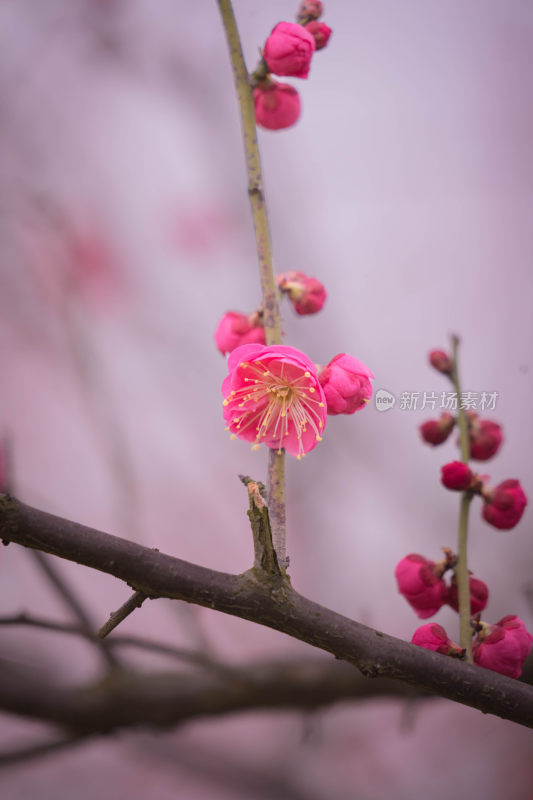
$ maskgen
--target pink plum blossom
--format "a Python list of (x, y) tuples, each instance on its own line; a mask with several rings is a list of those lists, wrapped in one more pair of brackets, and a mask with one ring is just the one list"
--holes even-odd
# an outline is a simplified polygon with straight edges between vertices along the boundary
[(263, 56), (270, 72), (280, 76), (289, 76), (303, 78), (307, 78), (309, 73), (311, 59), (316, 47), (314, 36), (302, 26), (296, 23), (282, 22), (274, 27), (264, 46)]
[(501, 426), (499, 424), (489, 420), (479, 419), (476, 413), (471, 411), (468, 415), (469, 419), (469, 429), (470, 451), (471, 458), (475, 460), (487, 460), (495, 455), (500, 448), (503, 441), (503, 434)]
[(321, 439), (327, 421), (326, 400), (317, 376), (315, 364), (302, 352), (292, 347), (280, 345), (262, 346), (258, 344), (250, 344), (234, 349), (228, 359), (228, 375), (222, 385), (224, 419), (233, 435), (258, 445), (262, 443), (273, 449), (284, 449), (298, 459), (314, 448)]
[(239, 312), (227, 312), (220, 321), (215, 332), (215, 340), (217, 347), (223, 355), (233, 351), (236, 347), (248, 344), (265, 344), (265, 328), (257, 324), (257, 314), (248, 316)]
[(520, 677), (522, 667), (531, 649), (533, 642), (533, 637), (527, 630), (522, 620), (514, 615), (508, 615), (494, 625), (481, 623), (482, 629), (474, 640), (473, 645), (473, 654), (475, 663), (483, 667), (514, 678)]
[(322, 283), (315, 278), (309, 277), (304, 273), (297, 271), (292, 271), (278, 276), (277, 281), (277, 285), (282, 292), (287, 294), (292, 303), (294, 308), (299, 315), (306, 315), (315, 313), (321, 309), (325, 302), (327, 295), (325, 288)]
[(447, 587), (442, 578), (443, 569), (433, 562), (418, 554), (411, 554), (400, 560), (395, 569), (395, 575), (398, 585), (398, 589), (415, 611), (420, 618), (427, 618), (435, 614), (447, 600)]
[(317, 19), (323, 14), (323, 3), (318, 0), (302, 0), (298, 13), (298, 19), (299, 21), (305, 18)]
[(313, 20), (304, 26), (307, 31), (312, 34), (315, 40), (316, 50), (320, 50), (326, 47), (332, 32), (331, 28), (324, 23)]
[(434, 623), (427, 623), (416, 630), (410, 642), (419, 646), (442, 654), (460, 657), (464, 652), (461, 647), (449, 639), (445, 630), (441, 625)]
[(300, 115), (300, 100), (298, 92), (292, 86), (274, 81), (266, 81), (255, 88), (253, 93), (256, 121), (261, 127), (271, 130), (277, 130), (289, 127), (296, 123)]
[(505, 530), (515, 527), (520, 520), (527, 504), (527, 497), (517, 479), (507, 479), (491, 490), (489, 489), (484, 490), (484, 497), (486, 501), (482, 513), (483, 518), (494, 527)]
[(429, 354), (429, 362), (434, 368), (444, 374), (451, 374), (453, 367), (452, 361), (449, 355), (445, 352), (441, 350), (432, 350)]
[(375, 377), (367, 366), (351, 355), (342, 353), (337, 355), (325, 366), (318, 366), (318, 376), (327, 401), (327, 413), (332, 415), (343, 414), (352, 414), (364, 407), (369, 401), (373, 391), (370, 381)]
[(429, 420), (421, 424), (419, 428), (423, 440), (429, 444), (436, 445), (443, 443), (449, 436), (455, 424), (455, 420), (453, 416), (447, 412), (444, 412), (438, 420)]
[(444, 486), (449, 489), (463, 491), (468, 489), (472, 484), (474, 476), (467, 464), (459, 461), (455, 461), (444, 465), (441, 469), (441, 481)]

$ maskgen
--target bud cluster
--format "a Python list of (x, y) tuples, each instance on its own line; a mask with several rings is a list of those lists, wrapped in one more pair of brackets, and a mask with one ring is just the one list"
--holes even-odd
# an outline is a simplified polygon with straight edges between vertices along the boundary
[(308, 77), (314, 52), (323, 49), (327, 44), (332, 31), (325, 23), (317, 21), (323, 12), (323, 3), (303, 1), (300, 6), (296, 23), (281, 22), (276, 25), (267, 39), (262, 50), (262, 61), (252, 76), (254, 88), (254, 104), (257, 124), (269, 130), (278, 130), (292, 126), (299, 119), (301, 108), (300, 98), (296, 89), (290, 85), (273, 80), (270, 76), (292, 77), (304, 79)]
[[(521, 619), (514, 615), (509, 615), (493, 625), (480, 621), (479, 616), (487, 605), (489, 594), (487, 584), (468, 573), (470, 600), (470, 623), (476, 635), (472, 642), (473, 663), (515, 678), (520, 676), (523, 664), (532, 647), (533, 639)], [(435, 562), (417, 554), (409, 554), (396, 565), (395, 574), (399, 591), (406, 599), (419, 617), (424, 619), (434, 615), (445, 604), (459, 612), (457, 577), (455, 570), (458, 559), (446, 548), (444, 561)], [(479, 495), (483, 503), (482, 516), (487, 523), (501, 530), (507, 530), (516, 526), (522, 517), (527, 503), (527, 498), (518, 480), (509, 478), (493, 488), (488, 485), (489, 476), (475, 473), (465, 460), (448, 462), (441, 469), (441, 483), (449, 490), (462, 492), (467, 500)], [(474, 412), (468, 411), (464, 414), (470, 459), (486, 462), (498, 452), (503, 442), (502, 427), (494, 421), (482, 419)], [(430, 622), (418, 628), (412, 638), (412, 643), (446, 655), (463, 658), (466, 651), (450, 639), (442, 626)], [(420, 426), (420, 432), (424, 441), (434, 446), (445, 442), (460, 419), (444, 412), (439, 419), (427, 421)], [(429, 355), (430, 364), (454, 383), (457, 393), (459, 388), (455, 358), (441, 350), (432, 350)], [(445, 582), (446, 571), (454, 571), (450, 583)], [(466, 551), (462, 557), (466, 568)]]

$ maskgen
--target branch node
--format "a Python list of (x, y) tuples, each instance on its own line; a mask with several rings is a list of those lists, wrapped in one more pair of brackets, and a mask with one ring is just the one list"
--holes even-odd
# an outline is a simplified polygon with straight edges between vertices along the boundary
[(266, 503), (266, 491), (264, 485), (246, 476), (239, 476), (248, 491), (250, 505), (247, 513), (250, 520), (254, 544), (254, 568), (262, 571), (271, 577), (283, 577), (273, 543), (268, 507)]

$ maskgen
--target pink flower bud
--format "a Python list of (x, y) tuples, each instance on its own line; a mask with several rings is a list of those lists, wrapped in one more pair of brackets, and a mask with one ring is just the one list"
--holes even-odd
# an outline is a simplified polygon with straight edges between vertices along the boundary
[(298, 13), (298, 20), (309, 19), (317, 19), (323, 14), (323, 3), (318, 0), (302, 0)]
[(254, 324), (257, 320), (257, 314), (250, 317), (238, 312), (227, 312), (220, 321), (215, 332), (215, 340), (217, 347), (223, 355), (233, 351), (236, 347), (248, 344), (265, 344), (265, 332), (264, 327)]
[(316, 51), (323, 49), (327, 44), (331, 35), (332, 31), (326, 24), (316, 21), (311, 21), (304, 26), (307, 31), (315, 38)]
[(522, 516), (528, 501), (526, 496), (518, 480), (514, 479), (507, 479), (491, 490), (484, 490), (484, 496), (487, 501), (483, 508), (482, 514), (485, 521), (499, 529), (510, 529), (517, 525)]
[[(482, 581), (470, 576), (469, 579), (471, 616), (481, 612), (487, 605), (489, 593), (487, 585)], [(456, 581), (454, 577), (448, 591), (447, 603), (458, 613), (458, 591)]]
[(422, 424), (419, 429), (423, 440), (429, 444), (436, 445), (443, 443), (449, 436), (455, 424), (455, 420), (453, 416), (445, 411), (438, 420), (429, 420)]
[(281, 76), (289, 76), (303, 78), (307, 78), (309, 73), (311, 59), (316, 47), (313, 35), (302, 26), (295, 23), (282, 22), (274, 27), (264, 46), (263, 57), (271, 73)]
[(413, 635), (411, 642), (419, 646), (442, 654), (459, 657), (463, 655), (464, 651), (461, 647), (449, 639), (445, 630), (441, 625), (434, 623), (428, 623), (418, 628)]
[(437, 370), (444, 374), (451, 374), (453, 367), (452, 361), (449, 355), (445, 352), (441, 350), (432, 350), (429, 354), (429, 360), (431, 365)]
[(467, 464), (459, 461), (454, 461), (444, 465), (441, 469), (441, 482), (448, 489), (464, 491), (470, 488), (472, 484), (474, 476)]
[(325, 366), (318, 366), (318, 376), (327, 401), (327, 413), (332, 415), (343, 414), (352, 414), (366, 405), (369, 401), (373, 391), (370, 381), (374, 376), (367, 366), (350, 355), (342, 353), (337, 355)]
[(514, 678), (520, 677), (522, 667), (531, 649), (533, 642), (533, 636), (527, 631), (522, 620), (514, 615), (508, 615), (494, 625), (481, 624), (483, 628), (473, 641), (473, 650), (474, 662), (480, 666)]
[(257, 124), (269, 130), (277, 130), (289, 127), (296, 123), (300, 115), (300, 100), (298, 92), (291, 85), (271, 81), (262, 83), (254, 89), (254, 105)]
[(280, 290), (288, 295), (296, 311), (300, 315), (306, 315), (318, 312), (323, 306), (327, 297), (325, 287), (317, 279), (309, 277), (302, 272), (292, 271), (278, 276), (277, 280), (277, 284)]
[(433, 562), (418, 554), (410, 554), (402, 559), (395, 568), (395, 575), (398, 585), (399, 592), (404, 596), (420, 618), (427, 618), (435, 614), (447, 600), (447, 587), (442, 578), (442, 569)]
[(471, 458), (477, 460), (487, 460), (496, 454), (502, 444), (503, 438), (503, 433), (500, 425), (489, 420), (480, 420), (475, 413), (469, 413), (469, 428), (470, 450)]

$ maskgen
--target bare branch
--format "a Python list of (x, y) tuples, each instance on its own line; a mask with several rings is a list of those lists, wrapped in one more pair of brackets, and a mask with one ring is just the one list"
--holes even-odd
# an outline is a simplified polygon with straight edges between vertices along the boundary
[[(213, 659), (201, 652), (169, 645), (142, 637), (130, 635), (115, 635), (106, 643), (109, 648), (128, 646), (159, 654), (207, 668), (220, 668), (220, 664)], [(0, 617), (0, 626), (28, 626), (56, 632), (84, 637), (91, 642), (97, 641), (96, 635), (85, 628), (74, 625), (34, 617), (23, 613), (16, 616)]]
[[(46, 576), (56, 592), (62, 599), (67, 608), (71, 610), (84, 628), (91, 634), (94, 632), (94, 627), (88, 613), (83, 606), (76, 594), (71, 588), (66, 580), (60, 573), (48, 557), (38, 550), (34, 550), (32, 554), (40, 568)], [(107, 646), (105, 642), (97, 641), (95, 636), (95, 639), (104, 659), (112, 670), (116, 668), (120, 665), (117, 659)]]
[(110, 633), (136, 609), (140, 607), (147, 598), (142, 592), (135, 591), (128, 599), (118, 610), (112, 613), (107, 621), (99, 630), (97, 635), (100, 640), (104, 639)]
[(163, 597), (185, 600), (273, 628), (328, 652), (357, 666), (365, 676), (397, 679), (415, 687), (533, 728), (533, 688), (518, 681), (415, 646), (362, 625), (313, 602), (294, 591), (287, 580), (266, 580), (263, 573), (251, 570), (240, 575), (232, 575), (205, 568), (29, 507), (3, 494), (0, 498), (0, 537), (5, 543), (13, 542), (65, 558), (115, 576), (149, 597)]

